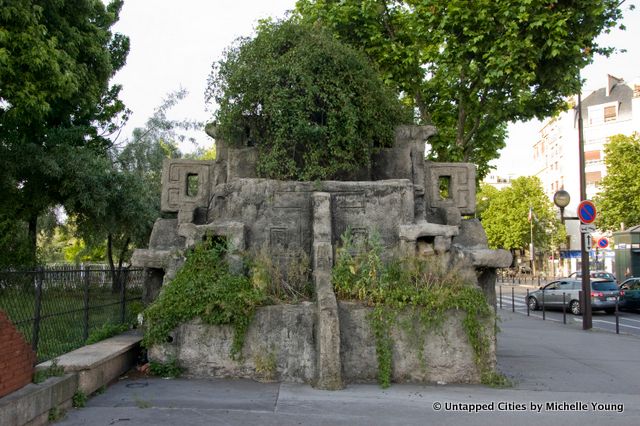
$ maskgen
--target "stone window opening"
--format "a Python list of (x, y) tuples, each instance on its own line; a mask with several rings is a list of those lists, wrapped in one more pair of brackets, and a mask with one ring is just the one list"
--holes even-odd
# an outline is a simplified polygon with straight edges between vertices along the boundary
[(438, 188), (441, 201), (442, 200), (446, 200), (451, 199), (451, 176), (440, 176), (438, 179)]
[(435, 236), (425, 236), (421, 237), (418, 237), (416, 241), (416, 255), (419, 257), (429, 256), (435, 254), (434, 246), (435, 242)]
[(198, 195), (199, 187), (199, 178), (198, 174), (187, 174), (186, 185), (186, 195), (189, 197), (195, 197)]

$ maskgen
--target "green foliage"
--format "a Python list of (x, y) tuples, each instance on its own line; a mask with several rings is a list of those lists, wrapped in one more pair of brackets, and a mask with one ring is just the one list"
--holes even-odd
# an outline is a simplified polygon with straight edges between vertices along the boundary
[(378, 148), (390, 146), (394, 139), (394, 127), (407, 119), (395, 94), (387, 89), (364, 55), (340, 42), (319, 28), (312, 28), (285, 21), (276, 23), (262, 22), (254, 39), (240, 39), (235, 46), (226, 51), (225, 57), (214, 65), (207, 92), (207, 98), (220, 106), (215, 115), (217, 136), (234, 145), (258, 146), (258, 172), (260, 176), (279, 179), (321, 180), (348, 175), (370, 165), (372, 155)]
[(276, 354), (272, 351), (263, 350), (262, 353), (257, 353), (254, 358), (255, 360), (255, 369), (256, 373), (260, 376), (263, 381), (269, 382), (275, 380), (277, 377), (277, 365)]
[(605, 162), (607, 169), (607, 174), (600, 183), (600, 191), (594, 199), (598, 210), (597, 225), (599, 229), (614, 231), (619, 230), (622, 222), (627, 229), (640, 224), (640, 183), (638, 179), (639, 170), (638, 163), (640, 156), (640, 134), (635, 133), (630, 136), (618, 135), (611, 137), (605, 147)]
[(378, 358), (379, 383), (384, 387), (389, 387), (391, 378), (392, 344), (390, 333), (391, 327), (399, 322), (399, 313), (407, 312), (411, 321), (403, 321), (411, 335), (416, 337), (418, 348), (422, 346), (426, 330), (442, 325), (447, 311), (458, 310), (466, 312), (463, 324), (473, 350), (476, 362), (482, 374), (488, 370), (487, 364), (489, 343), (482, 320), (491, 317), (491, 311), (482, 292), (477, 286), (474, 270), (466, 264), (451, 261), (445, 257), (420, 258), (416, 257), (394, 258), (385, 263), (381, 260), (382, 248), (375, 234), (367, 241), (354, 241), (348, 230), (342, 237), (342, 245), (337, 254), (337, 260), (332, 273), (333, 286), (339, 299), (354, 299), (374, 307), (370, 318), (376, 341), (376, 351)]
[(115, 323), (105, 323), (100, 327), (92, 330), (87, 339), (86, 343), (87, 345), (95, 343), (101, 341), (119, 334), (129, 330), (130, 325), (126, 323), (113, 324)]
[(609, 31), (622, 16), (619, 0), (581, 0), (569, 2), (520, 0), (475, 2), (471, 8), (467, 0), (299, 0), (296, 5), (297, 19), (310, 25), (320, 25), (327, 28), (341, 40), (364, 51), (378, 66), (386, 83), (405, 95), (405, 101), (416, 109), (418, 122), (434, 124), (440, 133), (429, 141), (432, 146), (431, 156), (441, 161), (471, 161), (478, 165), (480, 179), (487, 173), (489, 161), (497, 157), (499, 149), (504, 146), (505, 126), (511, 121), (548, 117), (566, 106), (564, 98), (577, 92), (579, 87), (578, 73), (597, 53), (608, 54), (613, 50), (598, 46), (595, 40), (599, 34)]
[(149, 365), (149, 370), (152, 375), (167, 378), (177, 378), (181, 376), (183, 369), (179, 365), (176, 359), (172, 359), (168, 362), (164, 363), (151, 361)]
[(51, 377), (58, 377), (64, 375), (64, 368), (58, 365), (57, 359), (53, 359), (50, 364), (47, 368), (35, 371), (33, 378), (33, 383), (39, 384)]
[(227, 247), (223, 244), (217, 243), (212, 239), (206, 239), (187, 254), (186, 262), (171, 282), (163, 288), (158, 298), (144, 312), (146, 327), (143, 345), (147, 347), (151, 345), (164, 342), (171, 331), (181, 323), (199, 317), (207, 324), (230, 325), (235, 329), (231, 351), (231, 357), (240, 358), (245, 334), (256, 308), (262, 304), (266, 297), (264, 291), (253, 287), (249, 279), (245, 276), (232, 274), (223, 258)]
[(250, 256), (249, 265), (251, 282), (253, 287), (262, 291), (274, 302), (283, 301), (294, 303), (311, 299), (313, 295), (313, 287), (311, 281), (311, 274), (310, 259), (306, 252), (300, 249), (291, 251), (282, 256), (274, 255), (264, 246)]
[(50, 207), (62, 203), (78, 191), (76, 182), (91, 179), (97, 158), (103, 156), (110, 143), (108, 136), (116, 131), (129, 113), (118, 98), (120, 86), (109, 86), (109, 80), (124, 65), (129, 47), (128, 37), (112, 33), (111, 28), (117, 21), (122, 4), (122, 0), (116, 0), (107, 5), (98, 0), (78, 0), (73, 3), (38, 0), (4, 0), (0, 9), (0, 189), (3, 201), (0, 207), (0, 216), (28, 224), (28, 241), (35, 258), (38, 217)]
[(481, 383), (485, 385), (489, 386), (493, 388), (509, 388), (513, 387), (513, 384), (509, 378), (502, 374), (498, 372), (490, 371), (486, 371), (488, 372), (483, 373), (481, 379)]
[(59, 406), (55, 406), (50, 409), (48, 413), (48, 421), (50, 422), (54, 422), (61, 419), (66, 415), (66, 411), (60, 407)]
[(88, 400), (88, 399), (87, 395), (81, 390), (77, 390), (74, 394), (72, 398), (72, 406), (75, 408), (81, 408), (85, 407)]
[(35, 263), (34, 254), (29, 243), (27, 223), (5, 216), (0, 213), (0, 270), (11, 266), (24, 265), (30, 265)]
[(556, 209), (544, 192), (539, 177), (520, 177), (512, 181), (510, 186), (499, 190), (483, 184), (476, 198), (483, 201), (479, 214), (491, 248), (518, 249), (528, 247), (531, 237), (531, 224), (528, 220), (529, 207), (532, 207), (535, 217), (533, 221), (533, 234), (535, 247), (542, 250), (558, 246), (566, 237), (566, 232), (557, 216)]

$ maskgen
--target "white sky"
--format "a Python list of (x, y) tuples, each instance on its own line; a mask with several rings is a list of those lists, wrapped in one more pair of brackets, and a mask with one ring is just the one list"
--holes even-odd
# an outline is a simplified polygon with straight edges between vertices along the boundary
[[(142, 126), (167, 94), (181, 87), (189, 90), (189, 96), (173, 109), (172, 118), (186, 118), (204, 121), (211, 120), (212, 112), (205, 110), (204, 93), (212, 63), (220, 59), (225, 48), (240, 36), (250, 36), (259, 19), (270, 17), (283, 17), (287, 11), (294, 8), (296, 0), (170, 0), (125, 0), (119, 21), (113, 29), (130, 37), (131, 49), (125, 66), (113, 80), (123, 86), (121, 97), (133, 114), (121, 137), (127, 137), (135, 127)], [(637, 10), (625, 12), (626, 31), (615, 30), (601, 39), (603, 45), (613, 45), (628, 51), (609, 58), (599, 58), (582, 73), (586, 81), (584, 93), (604, 85), (607, 72), (631, 82), (640, 77), (640, 15), (639, 0), (627, 0), (624, 5), (635, 4)], [(500, 159), (495, 162), (500, 174), (527, 174), (526, 165), (531, 164), (532, 149), (540, 124), (535, 122), (513, 124), (509, 128), (509, 139)], [(203, 134), (198, 139), (201, 145), (212, 144), (212, 140)], [(182, 151), (192, 151), (192, 146), (181, 146)]]

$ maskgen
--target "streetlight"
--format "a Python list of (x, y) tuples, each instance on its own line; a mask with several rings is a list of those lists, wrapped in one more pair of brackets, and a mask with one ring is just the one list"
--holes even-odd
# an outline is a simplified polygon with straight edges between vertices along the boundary
[(555, 193), (553, 199), (554, 203), (560, 210), (560, 214), (562, 223), (564, 224), (564, 209), (569, 205), (570, 201), (570, 194), (566, 190), (562, 189)]
[[(591, 288), (590, 283), (589, 260), (586, 245), (586, 240), (587, 234), (581, 230), (581, 251), (582, 291), (583, 298), (582, 296), (581, 306), (583, 317), (583, 329), (587, 330), (592, 328)], [(570, 196), (568, 192), (564, 190), (559, 190), (554, 194), (553, 201), (560, 210), (561, 220), (564, 225), (565, 220), (579, 220), (579, 217), (564, 217), (564, 208), (570, 203)]]

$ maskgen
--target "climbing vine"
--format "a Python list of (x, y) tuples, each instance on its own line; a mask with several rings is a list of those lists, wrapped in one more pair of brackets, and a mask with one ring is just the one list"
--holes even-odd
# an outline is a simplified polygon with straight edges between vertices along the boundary
[(265, 302), (266, 295), (263, 289), (253, 286), (249, 278), (243, 275), (231, 274), (224, 259), (226, 251), (226, 243), (210, 239), (206, 239), (187, 254), (185, 264), (172, 281), (164, 287), (158, 298), (145, 310), (144, 315), (146, 327), (143, 345), (149, 347), (154, 344), (165, 342), (171, 331), (180, 324), (198, 317), (205, 323), (219, 325), (231, 325), (235, 331), (230, 354), (235, 360), (240, 357), (245, 335), (257, 307)]
[(470, 266), (460, 261), (453, 261), (445, 256), (425, 258), (396, 256), (383, 263), (382, 256), (382, 246), (377, 235), (373, 235), (365, 241), (355, 241), (348, 230), (342, 237), (342, 243), (337, 253), (336, 263), (333, 270), (332, 281), (338, 299), (354, 299), (374, 308), (369, 316), (376, 341), (376, 350), (378, 361), (378, 380), (382, 387), (390, 386), (392, 357), (391, 327), (399, 322), (399, 312), (407, 312), (411, 319), (400, 324), (413, 336), (425, 335), (409, 328), (418, 326), (429, 330), (443, 325), (446, 312), (451, 310), (465, 312), (463, 325), (474, 353), (474, 359), (483, 377), (488, 373), (489, 338), (485, 333), (485, 320), (491, 316), (491, 311), (482, 292), (475, 284), (475, 274)]

